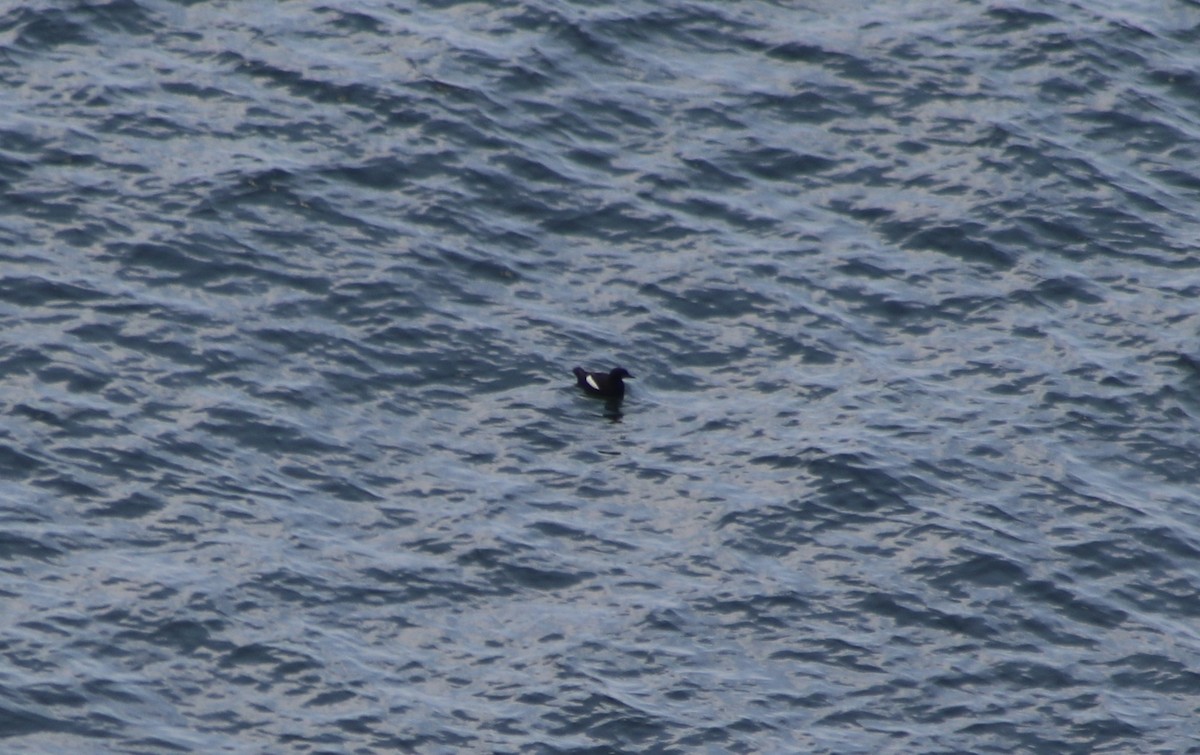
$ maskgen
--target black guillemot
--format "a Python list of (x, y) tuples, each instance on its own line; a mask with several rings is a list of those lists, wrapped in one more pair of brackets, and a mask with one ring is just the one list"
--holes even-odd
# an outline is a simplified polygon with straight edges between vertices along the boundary
[(616, 367), (607, 373), (599, 372), (589, 372), (578, 366), (573, 369), (579, 387), (589, 394), (614, 399), (623, 398), (625, 387), (622, 379), (635, 377), (622, 367)]

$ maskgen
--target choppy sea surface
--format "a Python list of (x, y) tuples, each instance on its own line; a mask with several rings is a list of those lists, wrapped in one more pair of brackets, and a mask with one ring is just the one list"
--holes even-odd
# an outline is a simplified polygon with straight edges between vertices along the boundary
[[(1187, 0), (1064, 2), (520, 2), (33, 0), (0, 10), (0, 743), (5, 752), (1011, 753), (1200, 752), (1200, 4)], [(579, 395), (569, 371), (574, 365), (636, 374), (619, 408)]]

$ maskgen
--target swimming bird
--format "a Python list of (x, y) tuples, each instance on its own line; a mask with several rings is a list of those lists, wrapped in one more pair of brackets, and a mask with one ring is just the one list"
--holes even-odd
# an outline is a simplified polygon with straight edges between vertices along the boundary
[(578, 366), (573, 369), (578, 386), (589, 394), (614, 399), (619, 399), (623, 397), (625, 389), (623, 379), (635, 377), (622, 367), (613, 368), (609, 373), (597, 372), (589, 372)]

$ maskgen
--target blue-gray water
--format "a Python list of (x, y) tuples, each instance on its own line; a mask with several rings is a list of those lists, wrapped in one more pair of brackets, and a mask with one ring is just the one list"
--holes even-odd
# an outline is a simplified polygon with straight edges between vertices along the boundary
[[(1200, 752), (1200, 399), (1200, 4), (1181, 0), (1022, 3), (916, 0), (892, 3), (648, 2), (41, 2), (0, 12), (0, 749), (9, 752), (946, 752)], [(573, 388), (572, 366), (625, 366), (637, 376), (618, 415)]]

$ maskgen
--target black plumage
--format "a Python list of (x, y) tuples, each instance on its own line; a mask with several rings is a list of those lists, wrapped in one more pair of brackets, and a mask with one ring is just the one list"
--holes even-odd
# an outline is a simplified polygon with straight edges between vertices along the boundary
[(635, 377), (622, 367), (613, 368), (610, 372), (589, 372), (578, 366), (573, 369), (578, 386), (589, 394), (618, 400), (624, 396), (625, 388), (623, 379)]

